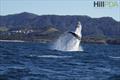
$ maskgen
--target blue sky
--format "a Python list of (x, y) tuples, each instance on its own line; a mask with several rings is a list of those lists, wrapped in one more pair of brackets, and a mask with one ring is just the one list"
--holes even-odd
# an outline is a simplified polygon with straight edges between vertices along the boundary
[[(104, 17), (113, 17), (115, 20), (120, 21), (120, 4), (118, 7), (108, 8), (109, 7), (105, 8), (97, 8), (93, 7), (93, 1), (95, 0), (0, 0), (0, 15), (5, 15), (18, 13), (25, 12), (29, 12), (34, 13), (40, 15), (54, 15), (52, 14), (59, 15), (87, 15), (91, 17), (97, 17), (95, 18)], [(118, 1), (120, 0), (115, 0)]]

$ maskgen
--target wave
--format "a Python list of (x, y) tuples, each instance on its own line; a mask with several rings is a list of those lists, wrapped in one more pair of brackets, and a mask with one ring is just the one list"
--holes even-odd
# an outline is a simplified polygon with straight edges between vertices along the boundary
[(34, 57), (45, 58), (69, 58), (73, 56), (63, 56), (51, 55), (30, 55), (30, 57)]
[(119, 59), (120, 59), (120, 57), (113, 56), (109, 56), (110, 58)]
[(26, 41), (20, 40), (0, 40), (0, 42), (24, 42)]

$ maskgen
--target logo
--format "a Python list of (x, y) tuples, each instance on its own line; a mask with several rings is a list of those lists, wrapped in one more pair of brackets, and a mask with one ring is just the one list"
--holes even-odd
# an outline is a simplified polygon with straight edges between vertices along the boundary
[(99, 7), (103, 8), (106, 7), (110, 8), (117, 7), (119, 6), (119, 2), (117, 1), (94, 1), (93, 6), (95, 7)]

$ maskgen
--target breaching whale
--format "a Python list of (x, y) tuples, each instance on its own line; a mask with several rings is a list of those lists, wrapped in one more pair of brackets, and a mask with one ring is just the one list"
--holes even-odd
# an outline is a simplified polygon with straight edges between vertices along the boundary
[(59, 37), (55, 43), (54, 43), (53, 47), (55, 50), (66, 51), (83, 51), (82, 47), (80, 45), (81, 40), (82, 36), (81, 32), (82, 28), (82, 26), (80, 22), (78, 22), (74, 29), (76, 30), (71, 31), (67, 31)]
[(82, 23), (78, 22), (76, 28), (76, 30), (74, 32), (70, 31), (68, 33), (72, 34), (76, 39), (81, 40), (82, 35), (81, 34), (81, 28), (82, 30), (81, 24)]

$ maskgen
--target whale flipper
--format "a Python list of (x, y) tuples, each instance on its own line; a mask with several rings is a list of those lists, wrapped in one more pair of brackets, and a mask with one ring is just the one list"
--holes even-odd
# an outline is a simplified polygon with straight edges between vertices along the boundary
[(81, 37), (76, 34), (77, 33), (71, 32), (67, 32), (69, 33), (73, 35), (73, 36), (79, 40), (81, 40)]

